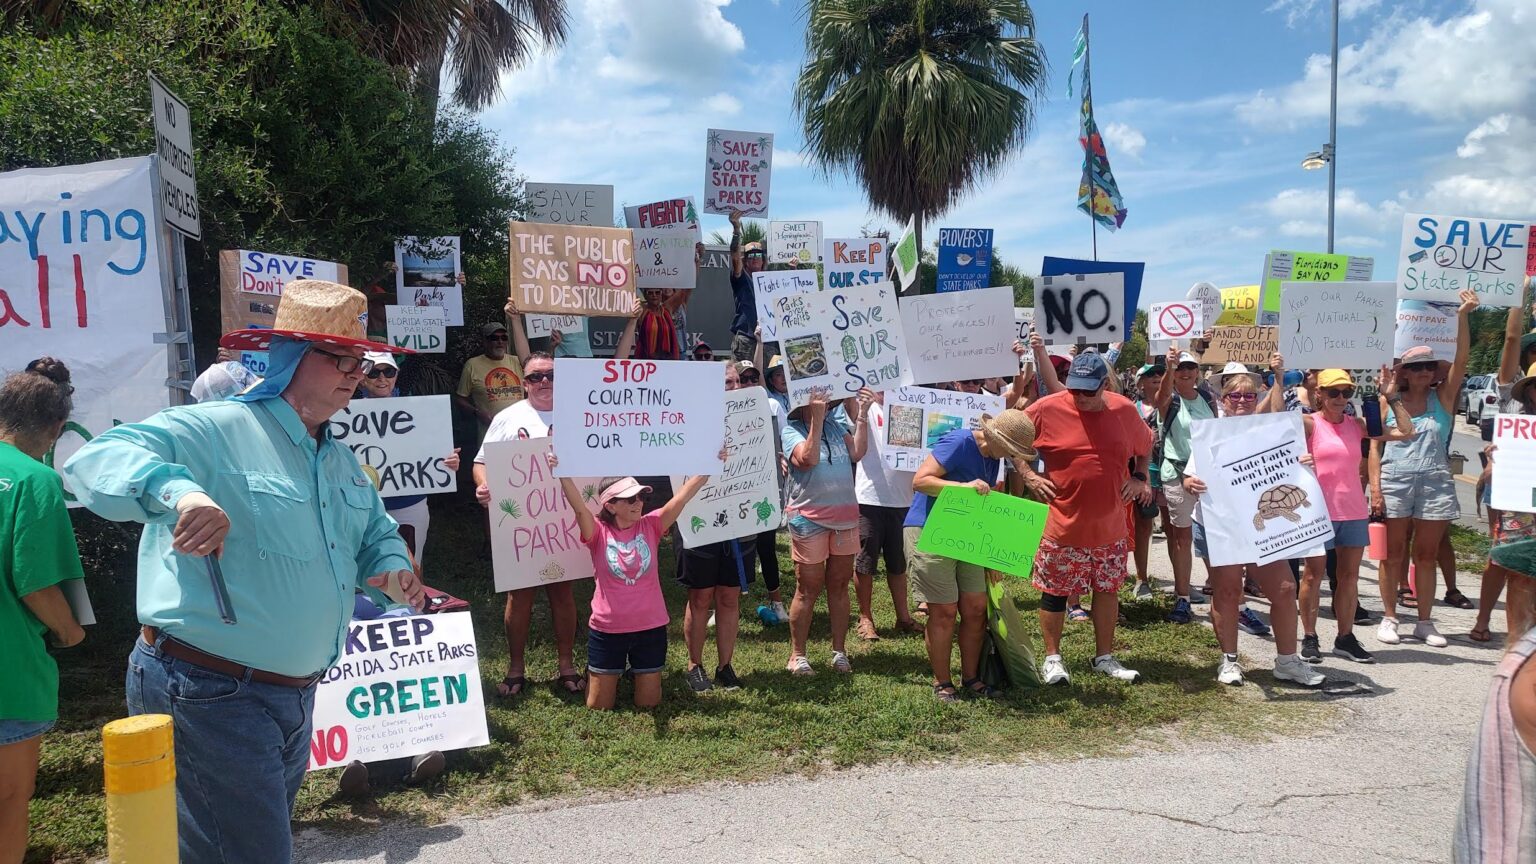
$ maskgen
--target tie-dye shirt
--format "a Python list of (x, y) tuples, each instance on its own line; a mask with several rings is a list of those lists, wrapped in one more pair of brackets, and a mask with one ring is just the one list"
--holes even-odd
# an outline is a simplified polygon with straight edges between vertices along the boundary
[(589, 625), (591, 629), (610, 634), (640, 632), (669, 624), (669, 619), (658, 577), (658, 561), (660, 529), (660, 511), (651, 511), (627, 529), (621, 529), (600, 519), (596, 520), (594, 536), (586, 542), (593, 561), (595, 586)]

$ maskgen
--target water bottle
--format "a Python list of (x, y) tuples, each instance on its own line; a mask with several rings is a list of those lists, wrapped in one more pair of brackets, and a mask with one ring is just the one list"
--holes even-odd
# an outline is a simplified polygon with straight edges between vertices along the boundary
[(1384, 431), (1377, 388), (1373, 383), (1366, 383), (1361, 386), (1362, 411), (1366, 426), (1367, 435), (1372, 438), (1382, 435)]
[(1370, 558), (1378, 562), (1384, 562), (1387, 556), (1387, 529), (1385, 523), (1373, 521), (1368, 524), (1368, 532), (1369, 544), (1367, 553)]

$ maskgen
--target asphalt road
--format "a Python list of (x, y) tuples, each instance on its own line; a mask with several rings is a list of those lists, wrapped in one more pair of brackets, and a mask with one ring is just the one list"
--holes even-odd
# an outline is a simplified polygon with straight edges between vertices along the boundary
[(1475, 484), (1481, 470), (1479, 456), (1486, 444), (1481, 438), (1478, 428), (1466, 423), (1463, 415), (1458, 415), (1451, 448), (1451, 453), (1464, 455), (1466, 461), (1462, 474), (1457, 477), (1457, 489), (1461, 512), (1456, 524), (1485, 532), (1489, 529), (1485, 518), (1476, 517)]

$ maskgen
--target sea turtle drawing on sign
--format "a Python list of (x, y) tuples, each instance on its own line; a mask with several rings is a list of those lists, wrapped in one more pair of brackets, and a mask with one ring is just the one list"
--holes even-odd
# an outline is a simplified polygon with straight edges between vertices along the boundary
[(1297, 510), (1311, 505), (1305, 492), (1297, 486), (1289, 484), (1281, 484), (1264, 491), (1259, 500), (1253, 523), (1256, 529), (1263, 530), (1266, 521), (1278, 516), (1298, 524), (1302, 520)]

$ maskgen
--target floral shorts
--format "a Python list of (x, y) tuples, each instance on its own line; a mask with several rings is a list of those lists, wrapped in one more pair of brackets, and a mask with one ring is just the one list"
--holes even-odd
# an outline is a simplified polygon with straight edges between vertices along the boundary
[(1047, 538), (1041, 541), (1033, 566), (1032, 584), (1044, 593), (1060, 596), (1093, 593), (1117, 592), (1126, 579), (1129, 542), (1123, 539), (1107, 545), (1094, 547), (1080, 547), (1062, 546)]

